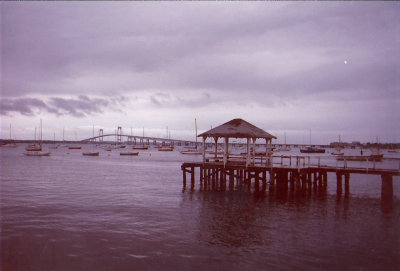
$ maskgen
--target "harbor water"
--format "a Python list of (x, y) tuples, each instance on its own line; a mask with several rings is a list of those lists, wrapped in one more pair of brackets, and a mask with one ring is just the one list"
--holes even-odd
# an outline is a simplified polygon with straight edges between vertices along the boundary
[(200, 161), (201, 156), (182, 155), (176, 150), (172, 152), (160, 152), (153, 148), (141, 151), (138, 156), (119, 156), (120, 150), (106, 151), (99, 149), (100, 157), (83, 156), (82, 152), (92, 148), (85, 145), (83, 150), (70, 150), (64, 147), (51, 151), (50, 157), (28, 157), (23, 155), (25, 146), (21, 144), (16, 148), (1, 148), (1, 191), (1, 271), (44, 270), (259, 270), (400, 270), (400, 177), (393, 177), (394, 196), (389, 208), (382, 205), (381, 197), (381, 176), (352, 174), (350, 178), (350, 195), (337, 197), (335, 175), (328, 175), (328, 188), (326, 192), (316, 193), (303, 197), (288, 194), (284, 196), (267, 191), (261, 196), (245, 189), (236, 189), (232, 191), (201, 191), (197, 185), (193, 191), (189, 189), (183, 190), (181, 164), (185, 161)]

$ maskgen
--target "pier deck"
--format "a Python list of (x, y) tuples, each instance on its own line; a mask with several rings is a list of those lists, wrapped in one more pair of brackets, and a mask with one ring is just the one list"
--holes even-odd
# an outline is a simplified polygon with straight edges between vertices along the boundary
[[(382, 183), (381, 197), (389, 198), (393, 198), (393, 176), (400, 176), (400, 168), (377, 168), (374, 162), (372, 167), (367, 164), (362, 167), (349, 167), (345, 162), (341, 166), (325, 165), (321, 165), (318, 157), (311, 157), (314, 159), (318, 159), (318, 163), (314, 164), (306, 163), (301, 164), (300, 161), (307, 161), (302, 157), (297, 157), (296, 162), (292, 164), (292, 156), (289, 164), (283, 164), (283, 159), (288, 157), (281, 156), (281, 162), (277, 164), (273, 163), (269, 165), (257, 165), (247, 166), (242, 163), (202, 162), (186, 162), (181, 165), (183, 176), (183, 186), (186, 190), (187, 178), (187, 172), (190, 176), (191, 189), (195, 189), (196, 181), (199, 180), (200, 189), (206, 189), (211, 186), (217, 186), (223, 189), (229, 185), (231, 188), (234, 183), (242, 182), (250, 185), (254, 183), (255, 190), (259, 190), (259, 184), (262, 184), (262, 189), (266, 189), (267, 185), (271, 187), (286, 190), (288, 186), (295, 187), (299, 189), (326, 189), (328, 184), (328, 180), (327, 173), (336, 173), (336, 182), (338, 196), (344, 189), (345, 195), (349, 193), (350, 174), (357, 174), (380, 175)], [(198, 171), (198, 177), (195, 176)]]

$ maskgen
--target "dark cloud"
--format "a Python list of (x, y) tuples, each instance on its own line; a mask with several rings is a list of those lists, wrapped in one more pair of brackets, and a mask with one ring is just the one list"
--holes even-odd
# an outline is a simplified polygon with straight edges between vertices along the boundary
[(103, 98), (91, 98), (81, 95), (80, 97), (68, 99), (56, 97), (52, 97), (47, 100), (42, 100), (35, 98), (6, 98), (1, 100), (0, 107), (0, 115), (9, 115), (13, 112), (28, 116), (34, 116), (42, 112), (47, 112), (59, 116), (67, 115), (79, 118), (85, 117), (89, 115), (99, 114), (103, 113), (105, 109), (117, 111), (120, 110), (118, 105), (122, 105), (128, 100), (124, 97), (112, 98), (113, 99)]
[[(131, 92), (150, 88), (165, 89), (197, 89), (207, 88), (216, 91), (236, 91), (259, 92), (268, 89), (280, 94), (299, 91), (320, 92), (338, 87), (345, 83), (353, 88), (364, 81), (357, 76), (367, 70), (376, 75), (371, 78), (378, 78), (382, 73), (386, 76), (380, 79), (388, 86), (397, 84), (393, 77), (379, 71), (395, 68), (391, 60), (399, 58), (399, 3), (304, 3), (170, 3), (141, 5), (137, 3), (98, 3), (94, 5), (83, 3), (49, 5), (45, 3), (20, 4), (4, 2), (2, 27), (3, 45), (3, 95), (11, 97), (36, 93), (52, 95), (90, 93), (95, 89), (97, 94), (120, 93), (124, 90)], [(347, 69), (348, 74), (343, 80), (342, 67), (331, 65), (335, 61), (341, 65), (346, 57), (358, 70)], [(324, 58), (322, 66), (310, 66), (314, 58)], [(359, 86), (374, 92), (377, 84), (366, 84)], [(354, 56), (362, 60), (362, 65), (352, 62)], [(100, 80), (105, 83), (96, 88), (92, 87)]]
[[(164, 113), (185, 118), (183, 111), (201, 115), (213, 112), (212, 119), (220, 113), (221, 122), (237, 112), (254, 119), (266, 118), (278, 111), (287, 118), (281, 125), (291, 126), (302, 125), (314, 115), (333, 116), (329, 121), (317, 119), (320, 127), (336, 127), (335, 116), (339, 110), (343, 116), (351, 116), (356, 106), (359, 113), (356, 122), (368, 127), (374, 122), (395, 123), (399, 114), (400, 42), (400, 2), (225, 2), (93, 2), (53, 3), (35, 2), (1, 2), (2, 22), (1, 63), (2, 69), (1, 115), (17, 112), (30, 116), (41, 112), (78, 117), (121, 110), (126, 101), (117, 97), (138, 97), (138, 110), (151, 111), (156, 121), (163, 122)], [(377, 119), (370, 108), (377, 108), (376, 103), (387, 112)], [(302, 121), (294, 120), (300, 116)]]
[(217, 99), (212, 99), (212, 95), (207, 92), (203, 92), (198, 95), (194, 96), (187, 97), (183, 94), (182, 96), (168, 93), (157, 93), (150, 96), (150, 102), (154, 105), (159, 107), (170, 108), (197, 108), (209, 106), (221, 102)]

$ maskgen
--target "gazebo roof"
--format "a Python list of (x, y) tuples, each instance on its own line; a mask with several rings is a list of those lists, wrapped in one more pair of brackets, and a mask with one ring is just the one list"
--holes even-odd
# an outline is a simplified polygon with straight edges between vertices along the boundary
[(234, 119), (219, 126), (198, 135), (198, 137), (219, 137), (240, 138), (265, 138), (272, 139), (272, 138), (276, 139), (276, 137), (257, 127), (242, 119)]

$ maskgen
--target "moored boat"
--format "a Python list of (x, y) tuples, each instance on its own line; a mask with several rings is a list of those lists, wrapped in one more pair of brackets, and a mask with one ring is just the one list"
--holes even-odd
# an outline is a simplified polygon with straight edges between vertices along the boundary
[(32, 145), (28, 145), (25, 149), (27, 151), (42, 151), (42, 147), (41, 144), (30, 144)]
[(69, 146), (68, 149), (82, 149), (82, 147), (80, 146)]
[(188, 155), (200, 155), (203, 153), (200, 150), (196, 149), (185, 149), (187, 150), (183, 150), (182, 149), (181, 154)]
[(26, 156), (50, 156), (50, 152), (33, 151), (32, 151), (27, 152), (23, 154)]
[(123, 156), (138, 156), (139, 152), (121, 152), (120, 155)]
[(378, 162), (382, 161), (383, 157), (383, 155), (366, 155), (348, 156), (341, 155), (336, 157), (337, 160), (342, 161), (346, 160), (347, 161), (378, 161)]
[(87, 156), (99, 156), (99, 152), (83, 152), (82, 155)]
[(344, 153), (345, 152), (341, 151), (341, 149), (336, 149), (335, 151), (331, 152), (331, 155), (344, 155)]
[(158, 151), (174, 151), (174, 147), (170, 146), (160, 146), (158, 149)]
[(325, 149), (321, 148), (317, 148), (312, 146), (310, 146), (300, 149), (300, 152), (303, 153), (325, 153)]
[(131, 148), (137, 150), (145, 150), (149, 149), (150, 146), (142, 145), (135, 145)]
[(4, 143), (0, 145), (0, 147), (9, 147), (13, 148), (17, 147), (17, 144), (15, 143)]

